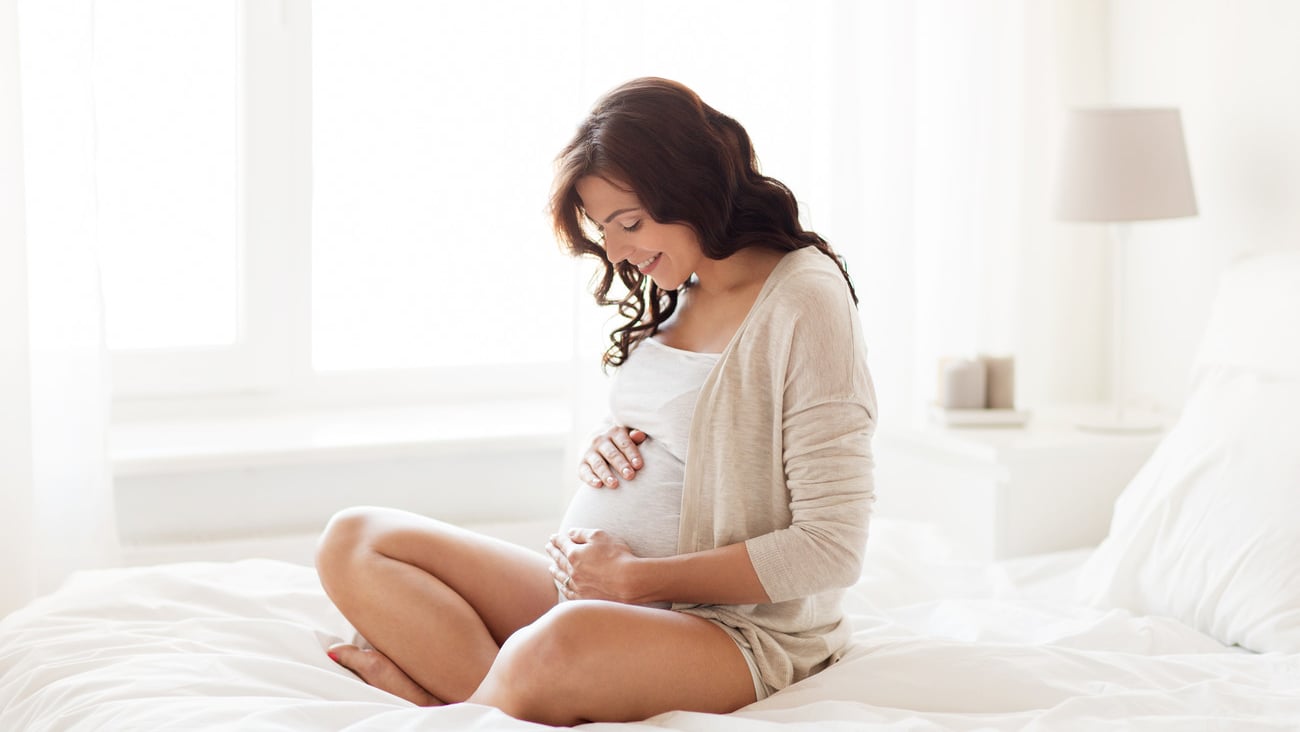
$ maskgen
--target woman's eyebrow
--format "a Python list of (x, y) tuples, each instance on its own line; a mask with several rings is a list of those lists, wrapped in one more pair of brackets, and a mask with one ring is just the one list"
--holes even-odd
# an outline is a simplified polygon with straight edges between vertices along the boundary
[(607, 217), (605, 219), (603, 223), (608, 225), (612, 220), (612, 219), (621, 214), (637, 210), (640, 208), (638, 207), (634, 207), (630, 208), (626, 208), (617, 210), (613, 212)]

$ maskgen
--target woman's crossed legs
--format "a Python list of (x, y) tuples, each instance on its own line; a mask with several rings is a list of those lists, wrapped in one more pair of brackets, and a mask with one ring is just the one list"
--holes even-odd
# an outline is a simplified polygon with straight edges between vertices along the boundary
[(517, 546), (417, 515), (392, 509), (348, 509), (333, 518), (321, 540), (316, 562), (325, 591), (376, 651), (364, 651), (348, 645), (332, 649), (340, 663), (354, 670), (367, 682), (422, 705), (467, 701), (494, 706), (517, 718), (552, 724), (639, 720), (673, 709), (728, 713), (756, 699), (747, 661), (729, 635), (711, 622), (683, 613), (601, 601), (559, 602), (546, 557)]

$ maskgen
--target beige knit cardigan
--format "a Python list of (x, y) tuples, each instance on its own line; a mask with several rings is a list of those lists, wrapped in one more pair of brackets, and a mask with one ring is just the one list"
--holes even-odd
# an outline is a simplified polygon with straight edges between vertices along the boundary
[(778, 690), (819, 671), (839, 658), (852, 631), (842, 609), (843, 590), (859, 578), (873, 496), (871, 443), (878, 411), (857, 310), (837, 264), (816, 248), (808, 247), (786, 254), (769, 276), (750, 311), (702, 386), (693, 418), (687, 452), (678, 551), (688, 553), (744, 542), (754, 567), (771, 603), (747, 605), (674, 604), (673, 609), (715, 620), (750, 645), (764, 682)]

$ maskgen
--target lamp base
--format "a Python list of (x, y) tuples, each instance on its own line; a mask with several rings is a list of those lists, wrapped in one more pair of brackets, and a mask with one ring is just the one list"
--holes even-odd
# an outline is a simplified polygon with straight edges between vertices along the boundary
[(1164, 427), (1164, 423), (1154, 416), (1142, 414), (1136, 415), (1119, 410), (1115, 410), (1108, 413), (1092, 415), (1075, 420), (1075, 428), (1087, 432), (1103, 434), (1143, 434), (1161, 431)]

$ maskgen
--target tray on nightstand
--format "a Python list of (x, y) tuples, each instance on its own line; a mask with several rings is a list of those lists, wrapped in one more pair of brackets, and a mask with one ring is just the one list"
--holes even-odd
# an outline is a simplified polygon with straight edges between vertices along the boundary
[(1031, 415), (1029, 411), (1012, 409), (948, 409), (932, 404), (930, 414), (932, 420), (945, 427), (1022, 427), (1027, 423)]

